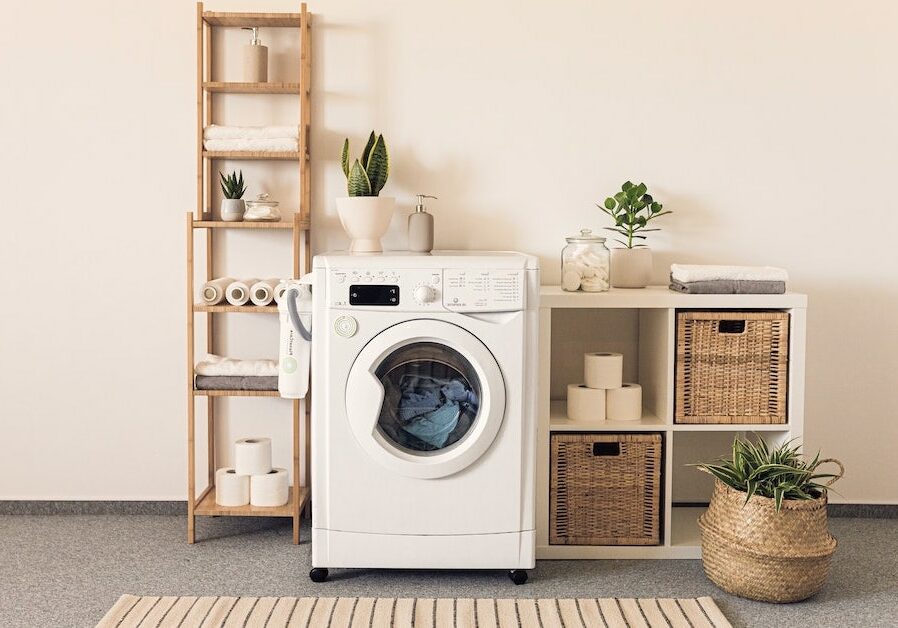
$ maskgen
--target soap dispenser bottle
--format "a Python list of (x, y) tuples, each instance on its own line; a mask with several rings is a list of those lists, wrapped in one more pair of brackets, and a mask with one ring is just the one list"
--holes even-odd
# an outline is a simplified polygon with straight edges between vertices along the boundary
[(253, 83), (260, 82), (267, 82), (268, 78), (268, 48), (260, 43), (258, 27), (243, 27), (243, 30), (248, 30), (252, 31), (252, 39), (250, 44), (244, 46), (243, 54), (244, 66), (244, 81)]
[(422, 194), (418, 194), (415, 212), (409, 215), (408, 222), (408, 244), (409, 250), (413, 252), (428, 253), (433, 250), (434, 236), (434, 223), (433, 216), (426, 211), (424, 198), (436, 199), (438, 197)]

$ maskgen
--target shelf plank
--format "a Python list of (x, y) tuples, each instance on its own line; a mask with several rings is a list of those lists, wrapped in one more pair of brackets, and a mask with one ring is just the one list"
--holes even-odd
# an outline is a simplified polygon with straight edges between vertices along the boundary
[(211, 306), (200, 303), (195, 303), (193, 308), (195, 312), (218, 313), (261, 313), (278, 314), (278, 309), (277, 305), (260, 306), (250, 305), (237, 306), (229, 305), (215, 305)]
[(786, 424), (675, 424), (671, 426), (674, 431), (693, 432), (789, 432), (792, 428), (788, 423)]
[[(294, 222), (285, 220), (264, 222), (265, 221), (252, 221), (230, 222), (211, 220), (193, 221), (194, 228), (199, 229), (203, 228), (224, 229), (248, 229), (269, 230), (273, 229), (288, 230), (294, 228)], [(299, 220), (299, 229), (305, 230), (310, 228), (310, 220)]]
[[(197, 502), (194, 511), (196, 515), (211, 516), (243, 516), (266, 517), (293, 517), (294, 513), (293, 502), (293, 487), (291, 486), (288, 492), (289, 497), (287, 504), (277, 507), (258, 507), (250, 505), (235, 507), (220, 506), (215, 502), (216, 491), (214, 486)], [(304, 507), (309, 495), (307, 487), (300, 487), (300, 511)]]
[(217, 389), (213, 390), (207, 389), (194, 389), (194, 396), (223, 397), (280, 397), (280, 393), (276, 390), (272, 391), (268, 390), (225, 390)]
[(559, 285), (547, 285), (540, 288), (540, 308), (709, 308), (732, 309), (786, 309), (807, 307), (807, 295), (793, 292), (782, 294), (684, 294), (672, 291), (665, 285), (657, 285), (639, 289), (612, 288), (606, 292), (595, 293), (563, 291)]
[(235, 27), (301, 27), (301, 13), (270, 13), (248, 12), (213, 12), (207, 11), (202, 13), (203, 21), (212, 26)]
[(235, 82), (207, 81), (203, 83), (203, 87), (206, 91), (214, 93), (247, 93), (270, 94), (301, 94), (300, 84), (291, 82)]
[(208, 151), (203, 150), (203, 158), (223, 160), (223, 159), (244, 160), (292, 161), (299, 161), (302, 154), (298, 151)]
[(541, 560), (555, 560), (642, 559), (656, 560), (661, 559), (697, 559), (701, 557), (701, 546), (687, 546), (683, 545), (673, 546), (662, 545), (654, 546), (599, 546), (555, 545), (536, 545), (536, 559)]
[(644, 410), (643, 419), (636, 421), (605, 421), (599, 422), (573, 421), (567, 417), (566, 406), (566, 400), (553, 400), (550, 404), (550, 431), (614, 432), (639, 431), (663, 431), (669, 427), (659, 418)]

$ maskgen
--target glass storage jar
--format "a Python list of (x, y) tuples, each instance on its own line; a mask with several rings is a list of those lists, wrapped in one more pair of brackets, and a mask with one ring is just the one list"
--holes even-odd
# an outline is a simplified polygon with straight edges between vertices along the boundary
[(594, 235), (590, 229), (582, 229), (578, 235), (566, 238), (567, 244), (562, 252), (562, 277), (561, 286), (563, 290), (568, 291), (602, 292), (609, 290), (610, 260), (610, 252), (605, 244), (606, 238)]

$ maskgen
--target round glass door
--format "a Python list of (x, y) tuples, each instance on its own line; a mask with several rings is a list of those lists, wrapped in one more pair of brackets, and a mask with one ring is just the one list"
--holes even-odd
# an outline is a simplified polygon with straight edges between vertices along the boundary
[(390, 443), (406, 452), (422, 455), (451, 448), (466, 437), (477, 419), (481, 396), (481, 383), (473, 366), (463, 355), (451, 347), (434, 342), (417, 342), (398, 348), (385, 357), (374, 373), (382, 385), (384, 393), (377, 425), (378, 432)]

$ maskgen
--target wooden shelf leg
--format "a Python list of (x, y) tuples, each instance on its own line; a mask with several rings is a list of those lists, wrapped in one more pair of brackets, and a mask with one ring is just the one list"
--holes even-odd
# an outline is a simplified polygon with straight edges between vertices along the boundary
[(187, 239), (186, 248), (187, 320), (187, 350), (186, 371), (187, 385), (186, 389), (187, 397), (187, 415), (188, 483), (187, 490), (188, 524), (187, 537), (190, 544), (195, 542), (195, 517), (194, 513), (195, 503), (195, 400), (193, 392), (194, 338), (194, 321), (192, 309), (193, 297), (193, 213), (187, 213), (186, 222), (186, 233)]
[(293, 439), (292, 437), (293, 467), (292, 471), (293, 477), (293, 543), (297, 546), (300, 542), (301, 511), (300, 508), (301, 482), (300, 471), (300, 443), (299, 432), (300, 424), (301, 404), (301, 400), (293, 400), (291, 404), (293, 414), (292, 427)]

